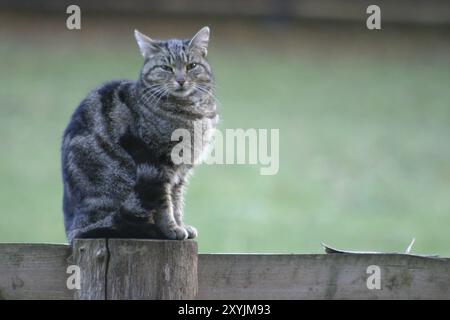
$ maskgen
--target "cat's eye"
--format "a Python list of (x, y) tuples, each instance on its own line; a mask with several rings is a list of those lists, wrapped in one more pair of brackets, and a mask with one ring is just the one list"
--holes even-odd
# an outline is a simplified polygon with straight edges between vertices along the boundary
[(195, 63), (191, 63), (186, 66), (187, 70), (190, 70), (196, 67), (198, 65)]
[(173, 71), (173, 68), (171, 66), (167, 65), (163, 65), (159, 67), (163, 68), (162, 69), (166, 71), (171, 72)]

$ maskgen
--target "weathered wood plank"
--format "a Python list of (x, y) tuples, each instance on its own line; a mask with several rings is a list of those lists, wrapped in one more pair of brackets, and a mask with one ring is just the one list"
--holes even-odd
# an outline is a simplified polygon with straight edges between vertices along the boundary
[[(450, 299), (450, 259), (427, 258), (395, 254), (361, 255), (334, 254), (324, 255), (259, 255), (237, 254), (204, 254), (199, 256), (199, 290), (198, 299)], [(368, 275), (367, 268), (372, 265), (380, 266), (381, 275), (381, 289), (369, 290), (367, 286)]]
[(75, 240), (73, 247), (73, 258), (74, 264), (80, 268), (81, 275), (80, 279), (81, 287), (79, 290), (75, 290), (74, 299), (79, 300), (104, 300), (106, 297), (107, 273), (109, 254), (106, 239), (91, 239), (87, 240)]
[[(364, 255), (333, 254), (327, 255), (271, 255), (249, 254), (199, 254), (198, 259), (198, 299), (450, 299), (450, 259), (441, 259), (392, 254)], [(106, 244), (105, 239), (93, 240), (97, 244), (77, 258), (75, 262), (80, 265), (82, 287), (91, 284), (93, 294), (89, 297), (102, 299), (106, 297), (111, 299), (128, 298), (136, 298), (140, 295), (152, 299), (148, 292), (163, 292), (165, 286), (164, 281), (159, 283), (159, 289), (152, 279), (153, 275), (147, 274), (148, 270), (163, 270), (161, 277), (164, 278), (164, 270), (169, 270), (168, 275), (172, 277), (171, 268), (167, 269), (162, 261), (146, 258), (152, 251), (146, 241), (124, 240), (109, 240), (110, 244), (116, 242), (102, 261), (102, 251)], [(0, 299), (74, 299), (74, 291), (68, 290), (66, 286), (67, 275), (66, 267), (74, 262), (70, 261), (71, 249), (66, 245), (34, 244), (0, 244)], [(190, 249), (182, 248), (180, 256), (175, 256), (175, 251), (181, 249), (173, 246), (184, 245), (185, 242), (171, 242), (155, 251), (156, 255), (167, 254), (169, 263), (187, 273), (184, 260)], [(368, 275), (367, 267), (371, 265), (378, 265), (381, 271), (381, 290), (369, 290), (366, 285)], [(93, 276), (85, 275), (85, 265), (93, 265), (92, 261), (82, 260), (91, 255), (96, 256), (95, 263), (99, 271)], [(113, 287), (102, 286), (102, 275), (112, 280)], [(144, 282), (142, 291), (138, 294), (133, 293), (138, 282)], [(119, 292), (112, 290), (115, 284), (123, 286), (124, 290)], [(157, 297), (172, 297), (168, 291)], [(83, 297), (82, 293), (78, 293), (76, 298)], [(98, 282), (101, 286), (92, 286)], [(196, 282), (192, 277), (190, 283)]]
[(66, 245), (48, 244), (0, 244), (0, 299), (73, 299), (73, 292), (67, 289), (66, 282), (67, 277), (66, 270), (67, 266), (70, 262), (71, 249)]
[(110, 256), (107, 277), (107, 299), (167, 299), (171, 300), (178, 299), (194, 299), (197, 294), (197, 242), (189, 240), (187, 241), (133, 240), (111, 239), (107, 241)]

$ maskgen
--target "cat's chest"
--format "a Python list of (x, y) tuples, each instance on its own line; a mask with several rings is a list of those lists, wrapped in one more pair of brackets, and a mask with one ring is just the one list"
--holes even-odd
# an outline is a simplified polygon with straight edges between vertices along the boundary
[(217, 122), (217, 116), (211, 118), (189, 119), (174, 116), (176, 117), (164, 117), (148, 120), (140, 126), (140, 136), (143, 142), (153, 153), (157, 154), (161, 157), (167, 159), (172, 157), (172, 153), (174, 149), (181, 150), (185, 152), (189, 152), (192, 163), (198, 163), (204, 154), (212, 139)]
[(147, 133), (152, 135), (152, 131), (158, 132), (160, 138), (166, 141), (172, 137), (174, 133), (183, 130), (187, 130), (192, 136), (195, 132), (197, 137), (199, 132), (203, 135), (208, 135), (208, 131), (215, 126), (216, 106), (211, 100), (207, 99), (205, 100), (196, 100), (186, 103), (170, 101), (164, 102), (160, 106), (152, 108), (147, 117), (143, 118)]

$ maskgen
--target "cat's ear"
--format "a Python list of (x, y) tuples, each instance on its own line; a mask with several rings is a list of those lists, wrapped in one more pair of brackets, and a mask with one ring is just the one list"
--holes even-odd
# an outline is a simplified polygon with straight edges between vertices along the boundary
[(207, 54), (210, 32), (209, 26), (205, 26), (199, 31), (197, 33), (191, 40), (189, 44), (189, 49), (192, 50), (196, 50), (200, 52), (205, 58)]
[(134, 32), (137, 43), (140, 49), (140, 51), (143, 57), (146, 58), (150, 57), (159, 51), (160, 49), (159, 45), (153, 40), (149, 37), (141, 33), (137, 30), (134, 31)]

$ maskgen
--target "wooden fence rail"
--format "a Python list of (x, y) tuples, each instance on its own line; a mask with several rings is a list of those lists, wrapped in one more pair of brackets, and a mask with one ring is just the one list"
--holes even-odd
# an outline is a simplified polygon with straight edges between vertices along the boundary
[[(73, 250), (68, 245), (42, 244), (0, 244), (0, 299), (199, 299), (450, 299), (450, 258), (432, 258), (398, 254), (333, 254), (315, 255), (281, 254), (197, 254), (197, 244), (193, 241), (172, 241), (105, 239), (76, 241)], [(81, 271), (81, 289), (68, 290), (67, 281), (71, 275), (67, 268), (72, 265), (78, 266)], [(380, 270), (380, 289), (367, 287), (372, 275), (370, 265)]]
[[(364, 22), (367, 17), (366, 10), (369, 5), (376, 4), (381, 8), (383, 22), (402, 22), (422, 24), (439, 24), (448, 25), (450, 21), (450, 2), (446, 0), (379, 0), (375, 1), (369, 0), (250, 0), (243, 1), (239, 0), (222, 1), (218, 0), (192, 0), (188, 1), (176, 0), (140, 0), (116, 1), (100, 0), (96, 1), (84, 0), (77, 0), (76, 4), (85, 12), (92, 16), (98, 13), (116, 13), (152, 17), (156, 15), (165, 16), (202, 17), (206, 16), (213, 17), (275, 17), (285, 19), (331, 21), (335, 20)], [(38, 1), (16, 0), (0, 0), (0, 12), (16, 11), (49, 12), (63, 13), (69, 5), (74, 4), (72, 0), (44, 0)]]

